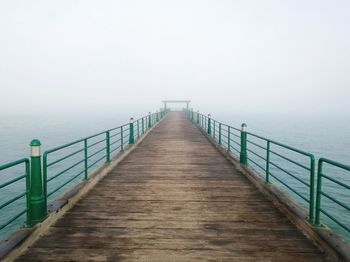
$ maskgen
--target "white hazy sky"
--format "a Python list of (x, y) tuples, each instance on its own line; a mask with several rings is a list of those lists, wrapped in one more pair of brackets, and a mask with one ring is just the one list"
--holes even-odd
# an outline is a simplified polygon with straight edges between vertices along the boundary
[(350, 115), (350, 0), (268, 0), (192, 1), (188, 0), (164, 1), (77, 1), (71, 0), (49, 1), (32, 1), (0, 0), (0, 113), (29, 112), (61, 113), (94, 111), (107, 112), (134, 107), (146, 111), (160, 107), (162, 99), (192, 99), (194, 107), (206, 111), (226, 111), (247, 113), (310, 114)]

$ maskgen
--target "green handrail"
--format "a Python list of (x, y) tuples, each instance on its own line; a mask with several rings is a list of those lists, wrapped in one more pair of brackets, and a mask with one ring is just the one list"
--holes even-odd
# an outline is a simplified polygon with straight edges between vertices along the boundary
[[(0, 166), (0, 171), (8, 170), (10, 179), (0, 185), (0, 191), (1, 199), (6, 199), (6, 195), (4, 196), (2, 192), (7, 188), (15, 186), (18, 187), (23, 180), (25, 184), (25, 188), (22, 189), (16, 188), (15, 196), (10, 199), (0, 203), (0, 212), (1, 216), (0, 229), (0, 233), (2, 233), (2, 230), (11, 225), (27, 213), (26, 219), (24, 223), (29, 223), (31, 218), (28, 211), (30, 207), (29, 199), (30, 189), (30, 180), (29, 176), (30, 170), (30, 162), (28, 158), (23, 158)], [(17, 212), (13, 215), (9, 216), (8, 211), (4, 210), (6, 207), (10, 207), (24, 197), (26, 198), (25, 208)], [(22, 170), (20, 174), (12, 178), (12, 174), (15, 173), (12, 168), (18, 167), (19, 165)], [(11, 188), (10, 190), (12, 191), (15, 189)]]
[[(345, 172), (350, 176), (350, 166), (334, 161), (325, 158), (321, 158), (318, 162), (317, 184), (316, 203), (316, 212), (315, 225), (321, 225), (321, 213), (325, 215), (348, 233), (350, 233), (350, 204), (350, 179), (345, 179), (345, 175), (342, 182), (328, 174), (324, 171), (326, 165), (332, 168), (334, 173), (336, 169)], [(322, 196), (331, 201), (332, 205), (332, 209), (325, 210), (322, 206)], [(333, 196), (334, 192), (339, 192), (338, 189), (343, 189), (347, 190), (347, 195), (343, 196), (343, 200), (338, 198), (340, 196)], [(334, 209), (337, 209), (337, 207), (342, 208), (342, 222), (334, 213)], [(324, 179), (330, 182), (333, 187), (332, 191), (330, 186), (323, 186), (323, 181)]]

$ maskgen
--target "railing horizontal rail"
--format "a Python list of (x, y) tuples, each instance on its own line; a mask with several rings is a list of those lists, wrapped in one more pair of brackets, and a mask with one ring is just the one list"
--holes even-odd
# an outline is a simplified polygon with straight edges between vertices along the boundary
[(86, 148), (90, 148), (99, 144), (106, 141), (105, 137), (104, 139), (102, 139), (93, 143), (87, 146), (89, 147)]
[(89, 159), (102, 152), (103, 151), (105, 151), (106, 147), (104, 147), (100, 149), (93, 153), (94, 154), (88, 155), (87, 159)]
[(20, 180), (21, 180), (27, 176), (25, 175), (21, 175), (23, 176), (20, 176), (16, 178), (6, 182), (0, 185), (0, 189), (12, 184)]
[[(0, 166), (1, 179), (8, 180), (0, 184), (0, 199), (5, 200), (4, 202), (0, 203), (0, 238), (5, 235), (3, 229), (17, 226), (18, 227), (22, 224), (29, 222), (29, 218), (27, 211), (29, 208), (29, 201), (30, 179), (29, 177), (30, 173), (30, 162), (28, 158), (23, 158)], [(26, 219), (19, 220), (24, 214), (27, 214)], [(18, 212), (13, 210), (19, 209), (20, 206), (22, 206), (22, 210)], [(7, 195), (8, 190), (14, 194), (12, 195)], [(22, 204), (19, 200), (25, 198), (25, 202), (24, 200)]]
[(47, 163), (47, 167), (49, 167), (61, 162), (64, 160), (65, 160), (80, 153), (84, 151), (84, 149), (80, 149), (68, 155), (58, 159), (48, 164)]
[(76, 163), (72, 165), (58, 173), (52, 176), (46, 180), (47, 183), (51, 181), (65, 173), (70, 170), (82, 163), (85, 161), (83, 160), (81, 160)]

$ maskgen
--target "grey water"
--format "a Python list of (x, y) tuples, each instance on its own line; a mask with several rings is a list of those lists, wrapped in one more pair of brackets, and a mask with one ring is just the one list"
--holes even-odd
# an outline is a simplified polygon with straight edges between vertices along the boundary
[[(243, 122), (247, 123), (249, 131), (314, 154), (316, 158), (325, 157), (350, 165), (350, 117), (318, 116), (320, 117), (269, 115), (243, 115), (218, 113), (211, 116), (224, 123), (237, 127)], [(95, 133), (127, 123), (130, 116), (126, 114), (112, 115), (92, 115), (86, 116), (72, 115), (68, 116), (52, 115), (45, 115), (37, 116), (29, 115), (12, 115), (0, 116), (0, 165), (25, 157), (29, 157), (29, 144), (32, 138), (41, 139), (43, 151)], [(350, 227), (350, 212), (323, 198), (323, 208), (331, 210), (332, 214), (344, 224)], [(337, 186), (325, 184), (326, 188), (330, 190), (330, 194), (338, 198), (347, 205), (350, 201), (350, 190)], [(272, 169), (281, 180), (297, 189), (301, 194), (308, 195), (308, 189), (304, 186), (276, 169)], [(333, 229), (345, 239), (350, 241), (350, 234), (325, 216), (321, 214), (322, 222)], [(15, 196), (17, 190), (23, 190), (25, 184), (21, 183), (21, 189), (14, 187), (0, 190), (0, 205)], [(25, 221), (25, 214), (10, 225), (0, 231), (0, 239), (3, 238), (16, 228), (22, 226)], [(276, 159), (276, 163), (280, 163), (285, 168), (308, 182), (308, 174), (294, 166)], [(350, 172), (339, 170), (330, 170), (331, 175), (350, 186)], [(16, 208), (10, 205), (0, 211), (0, 224), (16, 214)], [(271, 182), (276, 184), (288, 193), (307, 209), (307, 203), (292, 192), (282, 184), (272, 178)], [(0, 170), (0, 184), (21, 173), (21, 170), (15, 170), (15, 174), (3, 174)], [(250, 154), (252, 160), (263, 165), (265, 164)], [(251, 162), (250, 165), (264, 176), (263, 172)], [(307, 160), (300, 158), (303, 163), (307, 164)], [(257, 149), (257, 154), (265, 154)], [(25, 206), (23, 200), (20, 205)], [(290, 155), (296, 159), (299, 157)], [(82, 181), (78, 178), (76, 182)]]

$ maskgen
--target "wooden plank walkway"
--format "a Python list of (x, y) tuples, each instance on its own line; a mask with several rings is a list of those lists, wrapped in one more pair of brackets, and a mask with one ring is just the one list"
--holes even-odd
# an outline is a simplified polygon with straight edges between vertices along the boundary
[(323, 254), (301, 233), (289, 221), (278, 209), (243, 176), (233, 166), (182, 113), (172, 112), (149, 134), (142, 143), (61, 219), (23, 255), (19, 257), (18, 261), (163, 261), (323, 261)]

